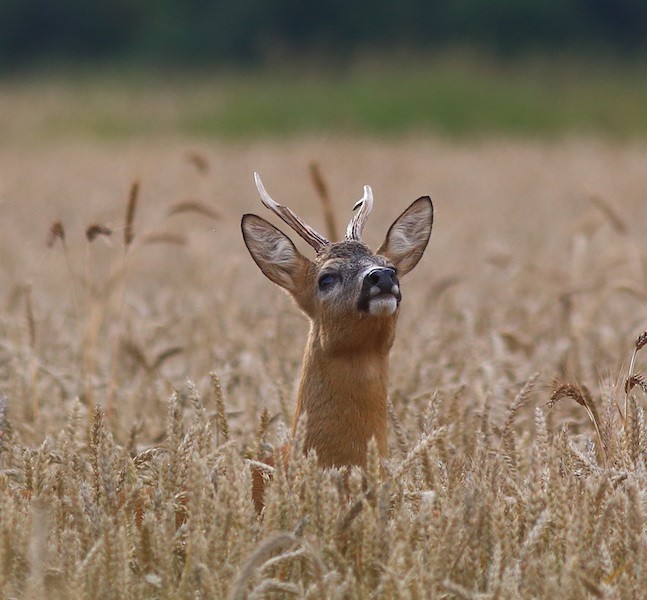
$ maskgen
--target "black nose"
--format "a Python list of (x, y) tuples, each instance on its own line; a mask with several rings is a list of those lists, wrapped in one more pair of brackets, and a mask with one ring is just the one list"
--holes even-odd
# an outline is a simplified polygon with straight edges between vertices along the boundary
[(391, 293), (393, 286), (398, 284), (395, 270), (390, 268), (376, 268), (366, 275), (365, 279), (373, 286), (376, 286), (382, 292)]

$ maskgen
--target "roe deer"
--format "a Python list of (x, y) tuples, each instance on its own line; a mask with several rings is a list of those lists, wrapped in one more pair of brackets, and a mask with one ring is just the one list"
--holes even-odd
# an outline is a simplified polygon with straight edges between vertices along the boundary
[[(387, 455), (387, 393), (389, 352), (393, 344), (401, 297), (399, 279), (413, 269), (421, 258), (430, 238), (433, 220), (433, 204), (428, 196), (419, 197), (392, 223), (382, 244), (374, 254), (361, 239), (362, 230), (373, 205), (372, 189), (365, 185), (363, 198), (357, 202), (343, 241), (330, 242), (306, 224), (288, 208), (277, 203), (268, 195), (257, 173), (255, 179), (263, 204), (274, 212), (316, 250), (316, 257), (313, 262), (301, 254), (287, 236), (263, 218), (253, 214), (244, 214), (241, 225), (245, 244), (261, 271), (272, 281), (287, 290), (310, 320), (310, 330), (303, 359), (301, 377), (292, 427), (293, 433), (302, 414), (306, 412), (305, 450), (315, 449), (319, 464), (324, 467), (365, 466), (368, 442), (375, 436), (380, 456)], [(262, 509), (263, 484), (259, 474), (255, 474), (254, 497), (257, 509)]]

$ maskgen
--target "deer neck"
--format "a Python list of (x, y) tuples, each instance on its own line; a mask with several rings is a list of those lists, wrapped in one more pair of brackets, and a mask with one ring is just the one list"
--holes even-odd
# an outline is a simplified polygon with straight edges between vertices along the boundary
[(365, 465), (367, 446), (371, 438), (375, 437), (381, 456), (387, 455), (387, 400), (389, 353), (395, 334), (395, 319), (385, 319), (378, 323), (371, 323), (357, 331), (336, 331), (324, 328), (318, 323), (312, 322), (303, 362), (293, 429), (304, 412), (307, 416), (305, 439), (305, 450), (315, 449), (321, 466)]

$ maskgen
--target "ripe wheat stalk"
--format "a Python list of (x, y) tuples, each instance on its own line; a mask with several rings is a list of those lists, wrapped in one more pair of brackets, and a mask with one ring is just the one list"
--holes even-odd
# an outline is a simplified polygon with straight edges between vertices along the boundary
[[(647, 252), (622, 204), (589, 206), (606, 219), (594, 229), (579, 229), (572, 214), (555, 223), (556, 204), (536, 202), (539, 217), (551, 224), (558, 248), (530, 252), (517, 237), (513, 249), (490, 246), (479, 205), (460, 211), (439, 200), (444, 228), (459, 222), (469, 229), (463, 240), (447, 234), (422, 266), (430, 275), (412, 279), (393, 356), (393, 379), (389, 393), (389, 456), (381, 465), (375, 444), (370, 445), (366, 470), (320, 470), (313, 455), (302, 455), (303, 427), (296, 429), (289, 468), (268, 468), (265, 514), (259, 520), (250, 495), (251, 465), (259, 468), (265, 455), (284, 444), (305, 327), (290, 304), (244, 275), (254, 268), (228, 229), (240, 206), (222, 207), (217, 235), (210, 214), (186, 210), (180, 220), (146, 203), (155, 182), (143, 179), (136, 213), (131, 210), (129, 244), (121, 202), (111, 218), (97, 208), (85, 230), (76, 231), (70, 218), (56, 232), (40, 276), (3, 287), (0, 321), (0, 598), (318, 598), (640, 598), (647, 587), (645, 505), (647, 443), (644, 335), (643, 289), (634, 258)], [(488, 146), (498, 159), (442, 146), (461, 174), (476, 160), (475, 177), (515, 159), (516, 153)], [(366, 156), (366, 166), (383, 159), (384, 146), (352, 142), (326, 170), (328, 177), (352, 176), (349, 157)], [(179, 234), (186, 244), (144, 242), (151, 231)], [(495, 173), (517, 189), (539, 173), (506, 175), (508, 168)], [(413, 163), (421, 150), (402, 141), (396, 152)], [(200, 177), (221, 158), (191, 159)], [(29, 250), (14, 244), (2, 258), (16, 260)], [(194, 194), (182, 188), (167, 198), (167, 206)], [(406, 176), (424, 172), (435, 162), (429, 156)], [(44, 216), (33, 229), (43, 251)], [(121, 269), (123, 244), (128, 246), (128, 278)], [(566, 162), (576, 149), (560, 146), (558, 157)], [(74, 310), (73, 286), (86, 303)], [(443, 190), (460, 184), (459, 177), (443, 180)], [(507, 214), (494, 222), (508, 232)], [(237, 199), (254, 190), (233, 187)], [(312, 192), (304, 165), (302, 188)], [(300, 158), (304, 148), (287, 145)]]

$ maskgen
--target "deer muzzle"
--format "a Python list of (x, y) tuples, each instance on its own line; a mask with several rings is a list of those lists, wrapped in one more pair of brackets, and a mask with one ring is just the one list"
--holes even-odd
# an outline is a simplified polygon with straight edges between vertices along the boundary
[(363, 312), (366, 312), (374, 316), (387, 316), (394, 313), (400, 303), (401, 295), (399, 284), (395, 270), (387, 267), (378, 267), (368, 272), (364, 277), (358, 305), (358, 309)]

